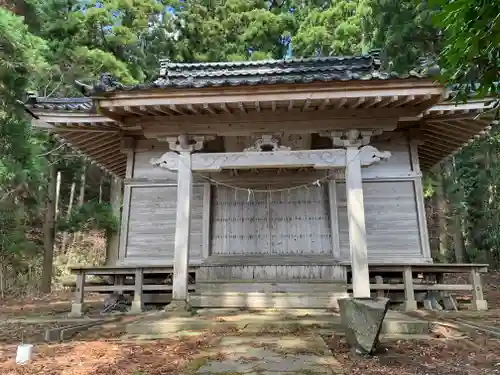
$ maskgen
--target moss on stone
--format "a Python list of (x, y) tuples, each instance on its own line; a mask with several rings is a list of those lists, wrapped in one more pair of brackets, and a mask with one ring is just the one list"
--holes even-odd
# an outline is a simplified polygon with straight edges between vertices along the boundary
[(184, 369), (183, 374), (188, 375), (195, 374), (197, 370), (198, 370), (202, 367), (207, 364), (210, 359), (211, 359), (210, 356), (201, 356), (201, 355), (197, 357), (189, 361), (189, 362)]

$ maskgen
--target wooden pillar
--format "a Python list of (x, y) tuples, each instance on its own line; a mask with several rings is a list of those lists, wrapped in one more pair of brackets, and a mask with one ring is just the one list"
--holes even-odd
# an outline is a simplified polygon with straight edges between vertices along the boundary
[(177, 161), (177, 199), (176, 226), (174, 242), (174, 260), (172, 288), (172, 301), (168, 309), (173, 310), (189, 309), (188, 296), (189, 258), (191, 215), (193, 176), (192, 169), (192, 152), (201, 149), (205, 140), (205, 137), (195, 137), (191, 138), (186, 135), (181, 135), (176, 138), (168, 138), (169, 146), (171, 150), (178, 152)]
[(187, 301), (188, 297), (188, 270), (189, 256), (190, 234), (192, 194), (192, 186), (193, 178), (191, 168), (191, 151), (179, 151), (178, 177), (177, 196), (177, 207), (174, 254), (173, 285), (173, 292), (172, 296), (173, 300)]
[(473, 289), (472, 292), (472, 309), (477, 311), (486, 310), (488, 309), (487, 302), (484, 297), (482, 286), (481, 275), (477, 268), (473, 268), (471, 271), (471, 281)]
[(83, 315), (84, 303), (84, 295), (85, 273), (81, 270), (77, 273), (76, 280), (76, 284), (74, 298), (71, 305), (71, 311), (69, 314), (70, 317), (80, 317)]
[(361, 167), (370, 165), (380, 160), (389, 158), (391, 153), (385, 152), (380, 152), (373, 147), (367, 146), (372, 135), (377, 135), (382, 133), (381, 129), (364, 130), (360, 131), (352, 128), (351, 130), (331, 133), (333, 145), (346, 148), (346, 154), (345, 165), (347, 208), (349, 235), (349, 243), (352, 274), (353, 298), (370, 298), (370, 284), (365, 217)]
[(135, 272), (134, 294), (134, 298), (132, 304), (130, 312), (133, 314), (137, 314), (142, 312), (143, 310), (143, 268), (137, 268)]
[[(123, 184), (121, 179), (114, 177), (111, 179), (110, 194), (110, 201), (113, 212), (120, 224), (121, 220), (122, 191)], [(118, 262), (119, 256), (119, 249), (120, 233), (119, 231), (113, 232), (110, 231), (107, 235), (106, 265), (113, 266)]]
[(346, 185), (348, 224), (349, 232), (349, 242), (351, 261), (353, 292), (353, 298), (370, 298), (370, 287), (367, 246), (363, 195), (361, 169), (361, 164), (359, 154), (359, 146), (361, 145), (354, 142), (354, 146), (346, 146)]
[(413, 275), (412, 271), (411, 266), (405, 266), (403, 275), (404, 285), (404, 292), (405, 296), (404, 311), (408, 312), (417, 310), (417, 304), (415, 298), (413, 282)]

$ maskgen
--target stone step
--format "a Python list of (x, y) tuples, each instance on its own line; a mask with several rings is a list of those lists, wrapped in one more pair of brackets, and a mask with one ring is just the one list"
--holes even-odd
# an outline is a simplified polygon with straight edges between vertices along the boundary
[(257, 292), (245, 292), (195, 293), (190, 296), (190, 303), (193, 307), (200, 308), (239, 308), (260, 309), (271, 308), (286, 309), (291, 308), (338, 309), (338, 299), (349, 297), (346, 292), (338, 291), (340, 292), (324, 292), (315, 293), (311, 292), (305, 293), (291, 292), (283, 293), (271, 292), (267, 293)]
[[(162, 318), (160, 314), (156, 318), (151, 317), (140, 320), (127, 325), (127, 333), (135, 335), (163, 335), (168, 336), (180, 332), (197, 331), (207, 329), (226, 329), (235, 328), (247, 333), (257, 333), (267, 330), (280, 330), (313, 329), (319, 330), (324, 334), (343, 331), (339, 316), (331, 313), (322, 315), (313, 315), (294, 318), (288, 315), (248, 313), (243, 313), (239, 315), (220, 317), (216, 320), (201, 316), (196, 316), (180, 318)], [(424, 335), (429, 333), (430, 328), (428, 322), (390, 311), (383, 324), (382, 333), (393, 335)]]

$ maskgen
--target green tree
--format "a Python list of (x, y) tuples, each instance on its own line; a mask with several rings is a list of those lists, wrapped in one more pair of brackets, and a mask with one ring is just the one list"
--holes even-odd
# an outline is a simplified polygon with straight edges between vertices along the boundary
[(406, 72), (419, 64), (419, 59), (427, 57), (435, 61), (438, 57), (441, 47), (441, 32), (433, 20), (436, 8), (430, 6), (427, 0), (418, 2), (411, 0), (372, 0), (371, 3), (373, 16), (370, 24), (373, 35), (373, 47), (381, 48), (386, 56), (386, 63), (388, 68), (401, 72)]
[(36, 155), (43, 152), (43, 138), (33, 136), (22, 106), (18, 102), (19, 98), (23, 98), (25, 91), (31, 88), (32, 79), (40, 74), (46, 66), (44, 56), (47, 51), (45, 42), (29, 32), (21, 17), (4, 8), (0, 8), (0, 125), (0, 178), (0, 259), (2, 268), (6, 261), (17, 264), (22, 258), (22, 252), (28, 253), (35, 248), (31, 235), (32, 218), (36, 216), (41, 206), (41, 191), (39, 187), (43, 185), (45, 180), (46, 162), (45, 158), (37, 158)]
[(369, 25), (372, 11), (368, 1), (364, 0), (354, 1), (333, 1), (329, 7), (324, 6), (307, 8), (302, 11), (305, 15), (303, 21), (301, 22), (297, 33), (292, 40), (294, 48), (300, 56), (329, 55), (343, 55), (358, 54), (363, 52), (367, 52), (370, 47), (372, 38)]
[(448, 82), (458, 85), (462, 99), (474, 92), (481, 96), (500, 96), (500, 2), (496, 1), (470, 0), (435, 0), (442, 10), (434, 16), (437, 25), (444, 33), (443, 48), (440, 56), (444, 74), (443, 78)]

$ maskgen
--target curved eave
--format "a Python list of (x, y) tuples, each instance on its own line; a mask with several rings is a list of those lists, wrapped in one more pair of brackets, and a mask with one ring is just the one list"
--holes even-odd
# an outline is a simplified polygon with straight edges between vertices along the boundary
[(491, 125), (495, 118), (496, 103), (485, 101), (472, 101), (466, 104), (444, 103), (434, 106), (423, 114), (419, 124), (423, 139), (418, 149), (419, 153), (420, 163), (424, 170), (429, 169), (438, 164), (448, 157), (453, 155), (472, 142), (483, 135), (490, 129)]
[(346, 108), (395, 108), (417, 106), (423, 111), (442, 100), (445, 94), (445, 88), (430, 79), (409, 79), (408, 80), (358, 81), (288, 84), (220, 87), (163, 90), (157, 89), (130, 91), (112, 91), (93, 98), (99, 102), (99, 112), (117, 120), (146, 116), (162, 116), (174, 118), (197, 115), (242, 115), (270, 111), (307, 111)]
[(75, 151), (97, 165), (105, 171), (117, 177), (121, 178), (125, 178), (126, 162), (127, 158), (125, 154), (121, 153), (121, 143), (123, 135), (118, 123), (107, 117), (96, 114), (92, 114), (79, 112), (66, 112), (36, 111), (34, 113), (38, 118), (32, 120), (33, 127), (50, 131), (60, 142), (69, 146)]

